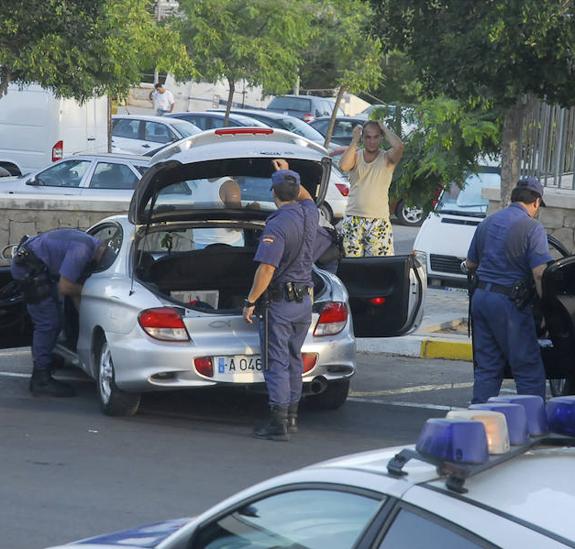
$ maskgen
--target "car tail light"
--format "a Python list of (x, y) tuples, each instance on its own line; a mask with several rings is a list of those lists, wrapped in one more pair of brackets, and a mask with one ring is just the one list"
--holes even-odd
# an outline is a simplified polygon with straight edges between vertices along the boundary
[(341, 302), (329, 302), (322, 309), (316, 326), (314, 332), (314, 336), (321, 337), (319, 336), (333, 335), (342, 331), (347, 324), (348, 314), (348, 310), (346, 304)]
[(198, 373), (207, 377), (213, 377), (213, 361), (211, 357), (198, 357), (194, 359), (194, 364), (195, 368)]
[(215, 130), (215, 135), (223, 136), (224, 135), (243, 135), (247, 134), (252, 135), (269, 135), (274, 133), (274, 130), (270, 128), (244, 127), (238, 128), (237, 126), (232, 128), (222, 128)]
[(51, 157), (53, 162), (60, 160), (63, 158), (63, 141), (61, 140), (57, 142), (56, 142), (52, 149), (52, 155)]
[(317, 362), (318, 358), (318, 353), (302, 353), (303, 368), (303, 372), (306, 373), (312, 370), (315, 366)]
[(303, 115), (303, 121), (307, 123), (308, 123), (312, 122), (315, 118), (313, 114), (311, 113), (307, 113)]
[(349, 194), (349, 185), (348, 185), (344, 183), (336, 183), (335, 185), (341, 194), (342, 196), (347, 197)]
[(168, 307), (146, 309), (139, 314), (138, 321), (143, 330), (152, 338), (165, 341), (188, 341), (190, 338), (181, 316), (176, 309)]
[(385, 304), (386, 300), (386, 298), (384, 297), (374, 297), (369, 299), (369, 302), (374, 305), (381, 305)]

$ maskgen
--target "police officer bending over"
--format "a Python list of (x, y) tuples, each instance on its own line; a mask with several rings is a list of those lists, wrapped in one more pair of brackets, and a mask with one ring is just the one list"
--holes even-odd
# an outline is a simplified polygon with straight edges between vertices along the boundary
[(499, 393), (506, 363), (510, 365), (518, 393), (545, 396), (546, 377), (537, 340), (535, 323), (531, 303), (536, 293), (541, 297), (541, 279), (547, 263), (551, 258), (544, 228), (535, 218), (543, 201), (543, 186), (536, 177), (521, 178), (511, 193), (511, 205), (489, 216), (478, 226), (468, 252), (466, 262), (467, 268), (476, 273), (477, 280), (471, 303), (471, 314), (473, 325), (473, 345), (475, 361), (473, 397), (472, 403), (482, 403)]
[(274, 167), (277, 171), (272, 175), (272, 191), (278, 210), (269, 216), (254, 258), (260, 264), (255, 274), (252, 286), (244, 305), (243, 318), (252, 324), (255, 304), (267, 291), (269, 330), (268, 336), (264, 333), (265, 323), (260, 322), (260, 341), (263, 355), (267, 351), (267, 357), (264, 361), (264, 373), (270, 405), (270, 416), (266, 424), (254, 431), (255, 437), (276, 440), (289, 440), (289, 433), (297, 432), (297, 411), (302, 392), (302, 382), (303, 366), (301, 356), (301, 349), (311, 323), (312, 311), (312, 266), (314, 258), (314, 240), (318, 230), (319, 212), (309, 193), (301, 186), (299, 173), (289, 170), (286, 160), (273, 160)]
[(11, 265), (12, 278), (20, 281), (28, 311), (33, 323), (33, 336), (32, 345), (33, 367), (29, 388), (34, 396), (45, 395), (60, 397), (70, 397), (75, 395), (73, 388), (67, 384), (53, 379), (51, 374), (54, 349), (61, 329), (61, 314), (58, 294), (64, 297), (70, 297), (78, 310), (83, 282), (94, 268), (111, 252), (104, 243), (78, 229), (57, 229), (21, 241)]

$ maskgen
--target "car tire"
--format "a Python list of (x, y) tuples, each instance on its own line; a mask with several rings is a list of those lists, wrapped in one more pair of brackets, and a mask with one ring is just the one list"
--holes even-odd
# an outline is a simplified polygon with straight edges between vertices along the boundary
[(130, 393), (120, 390), (115, 383), (115, 372), (110, 349), (104, 337), (100, 344), (97, 356), (98, 375), (97, 382), (97, 388), (100, 405), (102, 411), (105, 415), (114, 416), (132, 416), (136, 414), (140, 405), (141, 395), (137, 393)]
[(320, 393), (310, 397), (310, 401), (316, 408), (326, 410), (334, 410), (339, 408), (344, 405), (349, 394), (350, 384), (350, 380), (348, 379), (338, 381), (333, 381), (328, 383), (326, 389)]
[(568, 377), (570, 378), (552, 379), (549, 380), (550, 390), (553, 397), (562, 396), (575, 395), (575, 377)]
[(319, 208), (320, 214), (321, 215), (323, 216), (325, 220), (331, 224), (333, 224), (334, 219), (333, 217), (333, 213), (329, 205), (324, 202)]
[(398, 221), (401, 225), (416, 227), (417, 226), (421, 226), (425, 218), (423, 210), (421, 208), (413, 207), (407, 207), (402, 199), (400, 200), (396, 207), (395, 214)]

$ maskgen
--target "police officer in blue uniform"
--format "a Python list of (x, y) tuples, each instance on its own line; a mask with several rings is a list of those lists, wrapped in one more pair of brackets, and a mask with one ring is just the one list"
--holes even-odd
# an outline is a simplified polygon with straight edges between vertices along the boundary
[(77, 229), (55, 229), (31, 238), (25, 238), (19, 245), (11, 265), (11, 271), (13, 279), (20, 281), (28, 312), (33, 324), (32, 354), (33, 358), (33, 370), (29, 386), (30, 390), (34, 396), (45, 395), (57, 397), (70, 397), (76, 395), (72, 387), (52, 377), (53, 353), (61, 327), (61, 315), (59, 295), (70, 298), (78, 310), (79, 307), (82, 285), (92, 269), (112, 252), (97, 239)]
[[(251, 289), (244, 304), (243, 317), (248, 323), (252, 323), (256, 302), (266, 294), (268, 298), (268, 318), (269, 324), (267, 358), (267, 367), (264, 371), (270, 406), (270, 415), (266, 424), (254, 431), (255, 437), (273, 440), (288, 440), (290, 432), (297, 432), (297, 411), (302, 392), (302, 382), (303, 366), (301, 356), (301, 349), (310, 326), (312, 313), (312, 267), (314, 259), (314, 240), (318, 230), (319, 212), (311, 196), (300, 184), (299, 173), (289, 170), (285, 160), (273, 160), (276, 171), (272, 176), (272, 187), (274, 200), (279, 209), (268, 217), (254, 258), (259, 264)], [(265, 353), (264, 325), (260, 321), (260, 342)]]
[(538, 345), (533, 311), (530, 303), (535, 292), (541, 297), (541, 282), (544, 270), (551, 258), (544, 228), (535, 218), (543, 202), (543, 186), (536, 177), (521, 178), (512, 192), (510, 205), (488, 217), (478, 226), (468, 252), (466, 263), (468, 269), (476, 274), (476, 282), (471, 303), (471, 315), (473, 326), (473, 347), (475, 362), (473, 396), (472, 403), (481, 403), (499, 394), (506, 364), (510, 366), (519, 394), (538, 395), (545, 398), (546, 377)]

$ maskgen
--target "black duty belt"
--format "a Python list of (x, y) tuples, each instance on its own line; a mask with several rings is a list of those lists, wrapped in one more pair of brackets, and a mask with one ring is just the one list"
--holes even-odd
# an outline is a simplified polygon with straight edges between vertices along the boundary
[(493, 283), (484, 282), (480, 280), (477, 285), (477, 288), (496, 293), (504, 295), (508, 297), (512, 297), (513, 293), (513, 287), (505, 286)]
[(312, 287), (304, 283), (297, 283), (287, 282), (281, 285), (268, 288), (268, 296), (271, 301), (280, 301), (284, 300), (289, 301), (300, 301), (306, 294), (312, 296)]

